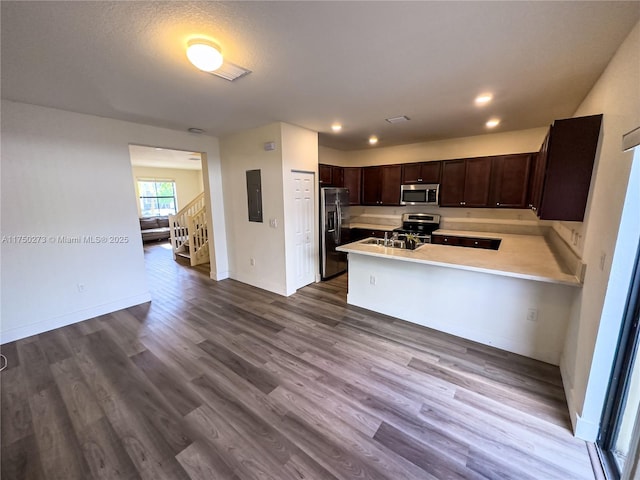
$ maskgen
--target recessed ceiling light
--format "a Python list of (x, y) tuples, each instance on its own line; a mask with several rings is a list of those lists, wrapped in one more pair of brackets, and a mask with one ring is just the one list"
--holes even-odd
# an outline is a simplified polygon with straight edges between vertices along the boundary
[(199, 69), (208, 72), (212, 72), (220, 68), (223, 63), (223, 57), (219, 46), (208, 40), (198, 39), (189, 41), (186, 54), (190, 62)]
[(378, 138), (375, 136), (373, 135), (369, 137), (369, 144), (374, 145), (378, 143)]
[(488, 93), (478, 95), (475, 99), (475, 104), (479, 106), (485, 105), (489, 103), (492, 99), (493, 98), (492, 94)]
[(385, 119), (388, 123), (394, 124), (398, 123), (402, 123), (410, 120), (410, 118), (404, 115), (401, 116), (393, 117)]
[(486, 126), (489, 128), (493, 128), (500, 124), (500, 119), (494, 118), (492, 118), (486, 122)]
[(342, 130), (342, 125), (338, 123), (335, 123), (331, 125), (331, 129), (335, 132), (338, 132)]

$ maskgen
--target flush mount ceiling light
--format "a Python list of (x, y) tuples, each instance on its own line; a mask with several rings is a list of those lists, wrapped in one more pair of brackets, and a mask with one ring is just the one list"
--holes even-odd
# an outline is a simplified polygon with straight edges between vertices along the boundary
[(187, 57), (193, 65), (202, 71), (215, 75), (229, 81), (233, 81), (247, 75), (252, 71), (224, 60), (221, 52), (221, 48), (214, 42), (206, 39), (193, 39), (188, 42), (187, 53)]
[(208, 72), (212, 72), (220, 68), (223, 63), (223, 57), (219, 46), (209, 40), (197, 39), (189, 41), (186, 54), (190, 62), (199, 69)]
[(494, 96), (490, 93), (485, 93), (477, 96), (474, 101), (476, 105), (481, 106), (488, 104), (492, 99), (493, 97)]
[(335, 132), (340, 132), (342, 129), (342, 125), (338, 123), (335, 123), (331, 125), (331, 129)]
[(376, 145), (378, 142), (378, 138), (376, 136), (372, 135), (373, 136), (370, 136), (368, 141), (370, 145)]
[(494, 118), (492, 118), (486, 122), (486, 127), (491, 128), (493, 128), (500, 124), (500, 119)]

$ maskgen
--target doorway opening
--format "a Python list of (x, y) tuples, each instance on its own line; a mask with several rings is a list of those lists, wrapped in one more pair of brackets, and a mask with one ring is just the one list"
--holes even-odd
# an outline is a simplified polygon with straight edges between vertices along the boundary
[(161, 243), (164, 249), (171, 250), (174, 260), (181, 264), (192, 266), (209, 264), (209, 236), (208, 215), (204, 193), (202, 154), (198, 152), (179, 150), (153, 146), (129, 145), (130, 158), (143, 246)]

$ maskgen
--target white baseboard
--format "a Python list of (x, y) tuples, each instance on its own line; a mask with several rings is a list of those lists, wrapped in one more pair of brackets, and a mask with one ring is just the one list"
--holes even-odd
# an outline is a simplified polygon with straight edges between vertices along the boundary
[(595, 442), (598, 436), (600, 428), (600, 420), (593, 421), (580, 417), (574, 396), (574, 391), (572, 385), (571, 377), (565, 368), (564, 358), (562, 358), (560, 364), (560, 371), (573, 430), (574, 436), (588, 442)]
[(0, 331), (0, 344), (6, 343), (21, 339), (75, 323), (76, 323), (123, 309), (151, 301), (151, 296), (149, 292), (133, 296), (107, 303), (69, 313), (10, 329), (6, 331)]
[(230, 275), (229, 271), (218, 272), (212, 271), (211, 270), (210, 277), (212, 279), (218, 281), (226, 279), (230, 277)]
[(563, 387), (566, 399), (573, 431), (575, 435), (578, 418), (577, 410), (574, 399), (573, 395), (573, 391), (571, 377), (567, 371), (565, 365), (564, 361), (564, 357), (562, 355), (559, 365)]

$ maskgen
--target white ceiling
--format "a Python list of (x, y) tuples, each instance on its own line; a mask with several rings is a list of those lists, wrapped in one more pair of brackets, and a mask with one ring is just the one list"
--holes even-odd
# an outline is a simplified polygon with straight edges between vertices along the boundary
[(201, 154), (198, 152), (182, 151), (163, 148), (134, 145), (130, 145), (129, 148), (131, 164), (137, 167), (144, 167), (165, 168), (191, 170), (202, 170)]
[[(640, 2), (546, 1), (500, 2), (150, 2), (15, 2), (1, 1), (1, 64), (2, 98), (177, 129), (198, 127), (217, 137), (280, 120), (320, 132), (320, 144), (346, 149), (366, 148), (366, 137), (377, 133), (381, 146), (486, 133), (485, 122), (491, 115), (503, 118), (497, 132), (545, 126), (555, 119), (572, 115), (640, 16)], [(232, 83), (197, 70), (185, 59), (185, 45), (195, 35), (217, 40), (228, 60), (251, 70), (251, 74)], [(473, 105), (474, 96), (485, 91), (494, 92), (495, 102), (481, 109)], [(407, 114), (411, 122), (389, 126), (384, 118)], [(329, 133), (333, 121), (345, 124), (341, 134)]]

